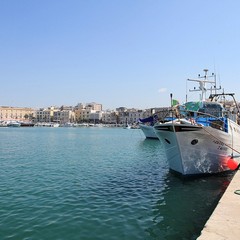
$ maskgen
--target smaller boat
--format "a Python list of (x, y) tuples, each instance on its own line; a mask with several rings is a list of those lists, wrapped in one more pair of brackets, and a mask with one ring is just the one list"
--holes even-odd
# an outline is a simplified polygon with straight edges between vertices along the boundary
[(50, 127), (52, 127), (56, 128), (60, 126), (60, 124), (58, 123), (52, 123), (51, 122)]
[(20, 127), (21, 125), (21, 123), (16, 121), (9, 121), (7, 124), (8, 127)]
[(131, 125), (129, 124), (127, 120), (126, 119), (125, 125), (122, 127), (125, 129), (131, 129)]
[(156, 115), (152, 115), (154, 116), (147, 117), (149, 118), (139, 119), (139, 127), (142, 131), (144, 134), (146, 138), (153, 139), (159, 139), (156, 134), (154, 130), (154, 125), (157, 121), (158, 120), (158, 116)]
[(74, 127), (74, 124), (70, 122), (67, 122), (62, 125), (64, 127)]
[(0, 127), (8, 127), (8, 126), (7, 122), (3, 121), (0, 122)]
[(20, 122), (20, 126), (23, 127), (34, 127), (34, 123), (30, 122)]

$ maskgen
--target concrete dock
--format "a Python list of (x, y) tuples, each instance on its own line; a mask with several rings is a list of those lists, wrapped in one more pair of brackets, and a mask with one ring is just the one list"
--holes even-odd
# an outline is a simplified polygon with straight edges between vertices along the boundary
[(233, 193), (237, 190), (240, 190), (240, 170), (237, 170), (233, 178), (228, 187), (223, 195), (214, 211), (205, 225), (200, 235), (197, 240), (240, 240), (240, 195)]

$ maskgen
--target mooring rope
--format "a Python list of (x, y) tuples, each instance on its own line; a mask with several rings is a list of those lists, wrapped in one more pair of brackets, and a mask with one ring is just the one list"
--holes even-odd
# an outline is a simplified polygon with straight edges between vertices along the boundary
[(202, 126), (202, 129), (208, 133), (208, 134), (222, 143), (233, 151), (238, 152), (236, 153), (240, 154), (240, 152), (235, 149), (227, 144), (223, 142), (218, 138), (212, 134), (204, 128)]

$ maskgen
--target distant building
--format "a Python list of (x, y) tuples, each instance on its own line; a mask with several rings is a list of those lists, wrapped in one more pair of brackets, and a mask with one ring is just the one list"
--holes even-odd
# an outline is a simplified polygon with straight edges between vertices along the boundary
[(36, 111), (36, 122), (54, 122), (63, 124), (69, 122), (74, 122), (75, 120), (75, 114), (72, 106), (62, 106), (59, 108), (60, 107), (56, 107), (40, 108), (40, 109)]
[(34, 117), (34, 109), (30, 108), (20, 107), (14, 107), (4, 106), (0, 106), (0, 120), (3, 121), (15, 120), (16, 121), (28, 121), (33, 119)]
[(53, 107), (43, 108), (41, 108), (37, 110), (36, 111), (36, 116), (35, 121), (38, 122), (53, 122), (54, 118), (54, 112), (59, 111), (59, 108), (55, 107), (51, 106)]
[(123, 112), (127, 112), (129, 110), (125, 107), (118, 107), (120, 108), (116, 108), (116, 111), (119, 113)]
[(77, 122), (93, 122), (97, 121), (98, 122), (101, 120), (102, 116), (102, 104), (94, 103), (95, 102), (91, 103), (86, 103), (88, 104), (79, 103), (75, 108), (75, 118)]
[(130, 109), (129, 113), (129, 117), (128, 122), (132, 124), (135, 123), (137, 123), (139, 120), (139, 118), (145, 118), (145, 111), (141, 110), (134, 109)]
[(118, 122), (118, 116), (116, 111), (110, 110), (105, 110), (107, 111), (103, 111), (102, 114), (102, 123), (107, 124), (117, 124)]
[(138, 123), (139, 119), (147, 118), (148, 117), (154, 115), (154, 114), (158, 116), (158, 119), (163, 121), (166, 116), (169, 116), (169, 113), (170, 109), (168, 108), (153, 108), (141, 110), (133, 108), (129, 109), (122, 107), (116, 109), (117, 121), (117, 123), (122, 124), (128, 123), (129, 124), (133, 124)]
[(97, 111), (102, 111), (102, 104), (98, 104), (98, 103), (93, 102), (91, 103), (86, 104), (87, 109), (88, 108), (92, 108), (90, 109)]
[(104, 112), (100, 111), (96, 111), (92, 110), (89, 115), (89, 122), (95, 123), (99, 123), (102, 122), (102, 113)]
[(71, 106), (61, 106), (59, 110), (59, 111), (55, 112), (57, 113), (57, 118), (54, 117), (54, 121), (57, 122), (61, 123), (62, 124), (69, 122), (75, 122), (75, 115), (74, 108)]

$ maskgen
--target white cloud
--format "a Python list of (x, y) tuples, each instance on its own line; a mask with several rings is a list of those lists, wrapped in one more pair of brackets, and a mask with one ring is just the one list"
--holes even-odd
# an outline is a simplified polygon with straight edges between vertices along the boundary
[(167, 92), (167, 88), (161, 88), (157, 91), (160, 93), (162, 93)]

